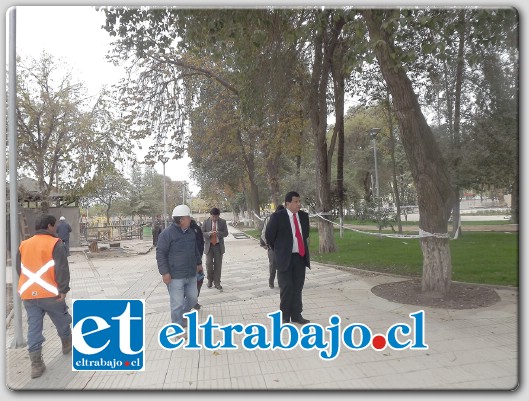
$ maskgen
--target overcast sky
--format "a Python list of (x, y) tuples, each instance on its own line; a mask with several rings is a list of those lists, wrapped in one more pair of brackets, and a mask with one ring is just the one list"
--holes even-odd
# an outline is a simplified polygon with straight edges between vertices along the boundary
[(16, 10), (17, 24), (17, 53), (22, 56), (39, 57), (43, 50), (61, 59), (73, 68), (75, 77), (86, 84), (91, 94), (96, 95), (102, 86), (117, 82), (121, 70), (105, 60), (105, 56), (110, 48), (110, 36), (101, 27), (104, 23), (104, 14), (93, 7), (85, 6), (18, 6)]
[[(100, 27), (105, 23), (104, 13), (91, 6), (16, 6), (16, 13), (17, 23), (16, 42), (17, 54), (23, 57), (29, 57), (38, 58), (44, 51), (60, 59), (72, 68), (73, 78), (84, 83), (91, 96), (97, 96), (101, 88), (118, 82), (123, 73), (121, 69), (116, 67), (104, 59), (110, 48), (110, 35)], [(190, 189), (196, 195), (198, 191), (197, 186), (189, 179), (188, 168), (189, 158), (177, 161), (173, 160), (166, 164), (166, 175), (177, 181), (185, 180), (191, 183)], [(158, 163), (155, 167), (158, 172), (162, 173), (162, 164)]]

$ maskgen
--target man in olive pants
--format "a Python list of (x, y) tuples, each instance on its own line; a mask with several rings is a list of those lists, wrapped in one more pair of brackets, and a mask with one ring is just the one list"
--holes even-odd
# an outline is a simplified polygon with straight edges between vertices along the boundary
[(222, 290), (221, 281), (222, 259), (225, 252), (224, 238), (228, 236), (228, 230), (226, 221), (220, 217), (220, 210), (217, 208), (212, 208), (210, 212), (210, 217), (204, 221), (202, 228), (203, 234), (205, 241), (204, 254), (206, 255), (207, 283), (207, 287), (211, 288), (214, 283), (216, 289)]

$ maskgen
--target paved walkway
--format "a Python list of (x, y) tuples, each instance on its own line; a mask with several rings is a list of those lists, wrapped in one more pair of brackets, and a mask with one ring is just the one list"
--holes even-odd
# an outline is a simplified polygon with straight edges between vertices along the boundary
[[(518, 292), (514, 289), (497, 289), (501, 301), (490, 307), (471, 310), (448, 310), (425, 308), (426, 331), (425, 340), (430, 349), (423, 351), (366, 350), (354, 351), (343, 347), (338, 357), (331, 361), (323, 361), (316, 350), (307, 351), (297, 348), (289, 351), (203, 350), (185, 350), (165, 351), (157, 342), (157, 332), (170, 321), (168, 293), (157, 271), (154, 250), (141, 255), (87, 259), (82, 252), (73, 252), (71, 258), (72, 296), (76, 299), (96, 298), (100, 299), (143, 298), (146, 306), (145, 372), (72, 372), (70, 358), (60, 353), (60, 341), (47, 317), (45, 328), (44, 358), (47, 366), (45, 374), (37, 379), (30, 379), (29, 359), (25, 348), (13, 349), (9, 347), (13, 337), (12, 323), (7, 329), (6, 385), (13, 390), (45, 389), (88, 390), (228, 390), (248, 389), (257, 390), (318, 389), (322, 390), (421, 389), (457, 389), (508, 390), (516, 388), (519, 381), (519, 357)], [(359, 272), (348, 272), (315, 263), (308, 273), (304, 290), (304, 316), (313, 322), (328, 326), (331, 314), (339, 314), (344, 326), (355, 322), (368, 325), (374, 332), (384, 332), (394, 323), (412, 323), (409, 314), (418, 311), (420, 307), (389, 302), (372, 294), (370, 289), (377, 284), (399, 280), (395, 277)], [(266, 253), (254, 239), (237, 239), (232, 235), (238, 231), (230, 227), (231, 234), (227, 239), (222, 278), (223, 292), (203, 286), (199, 301), (203, 306), (198, 315), (201, 322), (211, 313), (217, 323), (261, 323), (269, 327), (268, 313), (278, 310), (279, 289), (268, 289), (268, 265)], [(147, 252), (150, 242), (127, 242), (130, 251)]]

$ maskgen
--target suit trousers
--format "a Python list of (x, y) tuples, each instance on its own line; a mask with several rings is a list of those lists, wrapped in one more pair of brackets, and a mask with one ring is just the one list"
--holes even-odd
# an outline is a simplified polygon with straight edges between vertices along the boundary
[(292, 318), (296, 318), (300, 316), (303, 309), (302, 306), (302, 294), (305, 278), (306, 266), (305, 268), (304, 258), (297, 253), (293, 253), (291, 258), (289, 268), (285, 271), (277, 270), (278, 282), (280, 289), (280, 309), (283, 315), (283, 319), (288, 321)]
[(211, 245), (209, 250), (206, 256), (206, 262), (207, 278), (209, 282), (213, 282), (215, 286), (216, 285), (220, 285), (221, 280), (222, 260), (223, 256), (220, 244), (214, 245), (216, 246)]
[(272, 249), (268, 249), (269, 269), (269, 285), (273, 287), (276, 275), (275, 255), (273, 250)]

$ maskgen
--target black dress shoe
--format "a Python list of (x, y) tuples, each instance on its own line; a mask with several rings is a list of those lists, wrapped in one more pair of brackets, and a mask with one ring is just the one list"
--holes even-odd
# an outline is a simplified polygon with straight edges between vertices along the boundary
[(283, 324), (290, 323), (290, 319), (288, 318), (283, 318), (282, 321)]
[(300, 314), (300, 316), (294, 318), (293, 316), (291, 319), (291, 321), (295, 323), (298, 323), (302, 325), (309, 323), (310, 323), (310, 320), (303, 318)]
[(211, 281), (208, 281), (207, 283), (207, 287), (210, 288), (212, 288), (213, 285)]

